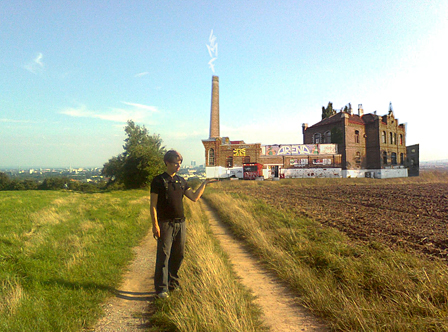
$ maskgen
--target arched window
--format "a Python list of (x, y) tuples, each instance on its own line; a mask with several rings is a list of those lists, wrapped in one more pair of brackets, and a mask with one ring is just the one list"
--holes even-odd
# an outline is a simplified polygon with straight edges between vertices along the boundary
[(233, 158), (234, 157), (230, 156), (226, 158), (226, 167), (229, 168), (233, 168)]
[(394, 140), (393, 144), (396, 145), (397, 143), (397, 135), (398, 134), (394, 133)]
[(355, 138), (355, 143), (359, 143), (359, 131), (357, 130), (355, 130), (355, 135), (354, 140)]
[(393, 144), (393, 134), (394, 133), (390, 132), (389, 139), (389, 144)]
[(324, 143), (331, 143), (331, 131), (327, 131), (326, 133), (325, 131), (324, 138)]
[(215, 164), (215, 160), (214, 149), (212, 148), (210, 148), (208, 152), (208, 165), (210, 166), (214, 166)]
[(313, 144), (320, 144), (321, 142), (321, 134), (319, 133), (315, 133), (313, 137)]
[(386, 165), (387, 165), (387, 152), (385, 151), (383, 151), (383, 164)]
[(403, 136), (401, 133), (399, 136), (399, 144), (402, 145), (403, 145)]
[(387, 143), (386, 138), (386, 133), (384, 130), (382, 133), (382, 143), (385, 144)]
[(391, 155), (391, 163), (392, 165), (396, 165), (397, 163), (397, 156), (395, 152), (392, 152)]

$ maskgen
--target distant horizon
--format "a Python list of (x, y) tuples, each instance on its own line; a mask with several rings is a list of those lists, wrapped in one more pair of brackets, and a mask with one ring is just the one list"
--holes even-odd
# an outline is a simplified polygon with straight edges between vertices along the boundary
[[(72, 169), (86, 168), (84, 169), (89, 168), (89, 169), (94, 168), (102, 168), (105, 166), (104, 165), (100, 166), (24, 166), (26, 167), (18, 166), (0, 166), (0, 170), (13, 170), (28, 169), (26, 170), (33, 169), (67, 169), (74, 168)], [(204, 162), (200, 164), (195, 164), (197, 165), (193, 166), (190, 164), (183, 164), (181, 168), (186, 166), (191, 167), (197, 167), (204, 166)]]
[[(95, 168), (102, 168), (105, 166), (103, 165), (101, 166), (28, 166), (24, 167), (20, 166), (0, 166), (0, 170), (13, 170), (28, 169), (26, 170), (35, 169), (67, 169), (74, 168), (72, 169), (85, 168), (90, 168), (88, 169)], [(433, 163), (448, 162), (448, 159), (437, 159), (433, 160), (420, 160), (420, 163)], [(182, 167), (196, 167), (204, 166), (204, 163), (198, 163), (194, 166), (190, 164), (183, 164)]]

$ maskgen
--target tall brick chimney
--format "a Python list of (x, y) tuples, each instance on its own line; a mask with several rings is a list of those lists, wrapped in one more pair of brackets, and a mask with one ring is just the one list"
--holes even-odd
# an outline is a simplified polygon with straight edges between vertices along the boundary
[(210, 134), (209, 138), (216, 138), (220, 137), (219, 111), (219, 77), (217, 76), (212, 76), (212, 92), (211, 105), (210, 128)]

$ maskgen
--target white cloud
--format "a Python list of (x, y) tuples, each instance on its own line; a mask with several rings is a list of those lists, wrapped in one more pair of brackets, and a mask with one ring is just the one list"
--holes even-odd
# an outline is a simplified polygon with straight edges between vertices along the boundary
[(159, 112), (156, 107), (152, 106), (145, 105), (126, 102), (122, 102), (122, 103), (131, 107), (127, 109), (123, 108), (110, 108), (109, 111), (105, 111), (89, 110), (85, 105), (75, 108), (66, 108), (59, 113), (74, 117), (95, 118), (108, 121), (124, 123), (131, 119), (134, 121), (139, 122), (147, 121), (150, 113)]
[(149, 74), (149, 72), (143, 72), (139, 73), (133, 76), (136, 77), (140, 77), (145, 76)]
[(36, 63), (38, 66), (43, 67), (44, 67), (44, 65), (42, 61), (43, 55), (42, 53), (39, 53), (37, 57), (35, 58), (34, 63)]
[(152, 112), (159, 112), (156, 107), (152, 106), (145, 105), (141, 104), (126, 102), (122, 101), (123, 104), (135, 107), (135, 108), (140, 109), (148, 110)]
[(43, 54), (39, 52), (35, 59), (25, 65), (24, 68), (34, 74), (37, 74), (44, 70), (44, 66), (45, 68), (43, 61), (42, 62), (43, 56)]
[(3, 118), (1, 120), (0, 118), (0, 122), (7, 123), (37, 123), (39, 122), (27, 120), (19, 120)]

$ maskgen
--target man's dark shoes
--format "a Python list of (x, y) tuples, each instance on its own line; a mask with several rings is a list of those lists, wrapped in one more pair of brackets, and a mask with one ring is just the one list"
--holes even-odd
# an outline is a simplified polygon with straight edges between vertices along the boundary
[(165, 299), (169, 297), (169, 293), (165, 291), (163, 291), (159, 293), (155, 296), (160, 299)]

